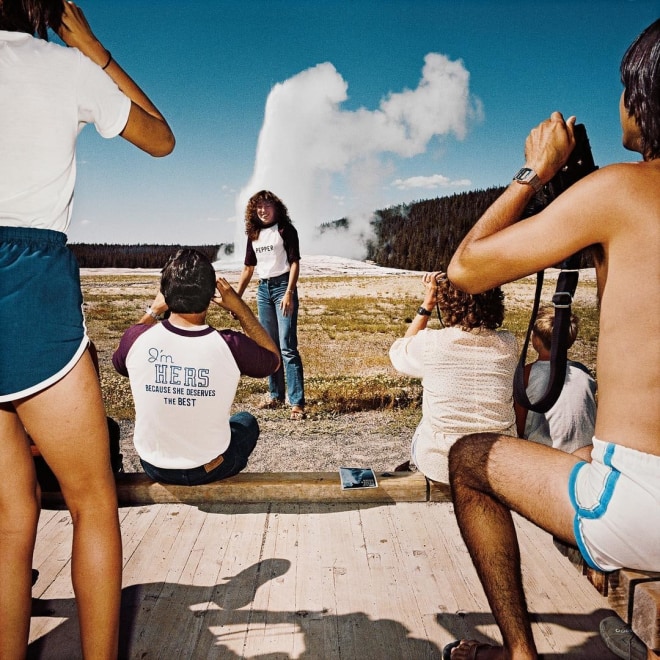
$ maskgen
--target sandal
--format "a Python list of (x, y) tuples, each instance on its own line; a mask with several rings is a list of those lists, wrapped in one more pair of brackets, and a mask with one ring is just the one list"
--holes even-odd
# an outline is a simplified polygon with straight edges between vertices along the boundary
[(270, 409), (276, 409), (284, 405), (284, 401), (276, 398), (270, 398), (270, 399), (257, 405), (257, 408), (261, 410)]
[(478, 660), (478, 653), (482, 651), (487, 651), (497, 649), (501, 649), (501, 647), (497, 647), (490, 644), (477, 642), (472, 640), (458, 640), (446, 645), (443, 650), (442, 656), (443, 660), (451, 660), (452, 656), (452, 651), (460, 646), (465, 645), (466, 649), (471, 653), (467, 657), (471, 660)]
[(291, 411), (290, 420), (299, 421), (305, 419), (306, 415), (303, 409), (298, 406), (294, 406)]

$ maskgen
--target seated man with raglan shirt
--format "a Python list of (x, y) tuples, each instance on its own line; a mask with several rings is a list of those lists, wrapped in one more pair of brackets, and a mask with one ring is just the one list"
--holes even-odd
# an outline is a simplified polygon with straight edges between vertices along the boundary
[[(183, 485), (198, 485), (230, 477), (244, 469), (259, 437), (259, 426), (254, 416), (246, 412), (230, 413), (240, 376), (267, 377), (279, 367), (278, 348), (251, 311), (224, 278), (216, 278), (212, 264), (206, 256), (194, 249), (181, 249), (171, 258), (162, 271), (160, 292), (139, 323), (126, 330), (113, 357), (113, 364), (119, 373), (129, 377), (136, 410), (134, 444), (146, 475), (159, 482)], [(212, 301), (227, 310), (240, 322), (243, 333), (227, 329), (217, 330), (206, 323), (208, 307)], [(169, 318), (158, 323), (169, 309)]]

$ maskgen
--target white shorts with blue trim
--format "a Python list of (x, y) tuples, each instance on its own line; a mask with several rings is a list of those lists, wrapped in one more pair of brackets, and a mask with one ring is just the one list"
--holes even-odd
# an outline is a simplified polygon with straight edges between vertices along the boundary
[(585, 560), (591, 567), (604, 571), (612, 571), (623, 567), (647, 571), (660, 571), (660, 456), (645, 453), (619, 445), (604, 442), (593, 437), (592, 463), (579, 462), (571, 472), (569, 483), (569, 495), (576, 512), (574, 523), (574, 532), (579, 549)]

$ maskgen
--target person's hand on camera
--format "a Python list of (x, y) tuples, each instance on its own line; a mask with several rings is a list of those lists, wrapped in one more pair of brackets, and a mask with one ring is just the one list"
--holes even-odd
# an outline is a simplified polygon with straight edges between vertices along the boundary
[(168, 306), (161, 291), (158, 291), (154, 300), (150, 306), (150, 308), (157, 316), (162, 317), (168, 310)]
[(574, 115), (565, 120), (560, 112), (553, 112), (550, 118), (544, 121), (531, 131), (526, 141), (525, 148), (526, 166), (534, 170), (543, 184), (547, 183), (563, 166), (566, 162), (575, 145), (575, 139), (573, 129), (576, 119)]
[(212, 299), (212, 301), (229, 312), (235, 318), (237, 318), (236, 313), (244, 304), (242, 300), (226, 279), (221, 277), (216, 280), (216, 288), (218, 293)]
[(437, 296), (438, 288), (438, 279), (446, 277), (445, 273), (441, 271), (435, 271), (424, 274), (422, 278), (426, 291), (423, 306), (428, 309), (432, 309), (438, 302)]

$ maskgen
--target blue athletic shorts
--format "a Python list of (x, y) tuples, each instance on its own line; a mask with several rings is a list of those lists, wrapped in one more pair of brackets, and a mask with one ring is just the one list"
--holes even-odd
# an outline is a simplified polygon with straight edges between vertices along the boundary
[(0, 330), (1, 334), (0, 367), (0, 402), (13, 401), (38, 392), (58, 381), (70, 371), (86, 349), (88, 341), (83, 317), (79, 270), (75, 257), (66, 246), (66, 234), (51, 230), (0, 226)]

